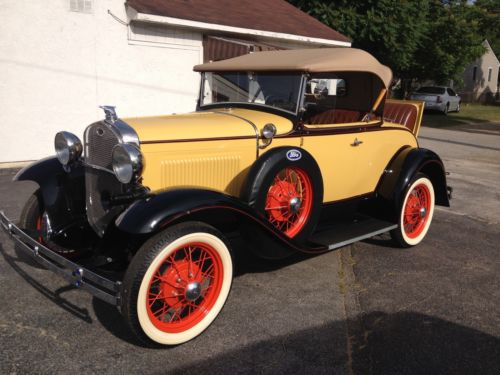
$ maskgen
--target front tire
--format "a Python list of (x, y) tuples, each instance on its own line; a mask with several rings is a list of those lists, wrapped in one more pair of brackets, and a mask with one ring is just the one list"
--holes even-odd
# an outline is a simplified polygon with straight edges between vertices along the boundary
[(435, 196), (432, 183), (424, 174), (418, 174), (407, 190), (403, 201), (400, 208), (398, 227), (391, 232), (391, 236), (396, 243), (402, 247), (410, 247), (419, 244), (425, 237), (429, 228), (433, 217), (435, 202)]
[(228, 296), (232, 284), (233, 266), (229, 244), (220, 232), (207, 224), (196, 222), (185, 222), (169, 228), (153, 237), (144, 244), (135, 255), (124, 277), (123, 288), (122, 313), (127, 323), (136, 336), (144, 342), (152, 341), (164, 345), (176, 345), (189, 341), (203, 332), (214, 320), (222, 309)]
[(57, 253), (68, 258), (74, 258), (83, 254), (86, 250), (80, 249), (68, 248), (61, 246), (53, 240), (51, 239), (49, 234), (51, 231), (50, 224), (50, 220), (46, 212), (41, 191), (37, 190), (28, 199), (21, 213), (19, 223), (20, 228), (24, 229), (30, 236), (41, 244), (47, 247)]

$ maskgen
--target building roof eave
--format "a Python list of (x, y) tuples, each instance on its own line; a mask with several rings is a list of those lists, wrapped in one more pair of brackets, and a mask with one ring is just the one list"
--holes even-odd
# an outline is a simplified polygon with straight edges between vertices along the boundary
[(351, 42), (342, 41), (304, 36), (284, 33), (252, 29), (209, 23), (164, 16), (141, 13), (130, 7), (128, 7), (127, 11), (130, 21), (153, 23), (179, 27), (210, 31), (214, 31), (232, 33), (242, 35), (260, 36), (266, 38), (292, 42), (296, 42), (330, 46), (345, 47), (351, 47)]

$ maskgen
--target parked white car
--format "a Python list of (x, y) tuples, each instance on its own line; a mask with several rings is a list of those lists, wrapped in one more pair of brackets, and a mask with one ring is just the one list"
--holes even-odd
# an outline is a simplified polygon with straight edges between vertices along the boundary
[(440, 111), (446, 115), (449, 111), (460, 112), (461, 97), (452, 89), (448, 87), (436, 86), (426, 86), (418, 89), (418, 90), (411, 94), (411, 100), (425, 101), (425, 109)]

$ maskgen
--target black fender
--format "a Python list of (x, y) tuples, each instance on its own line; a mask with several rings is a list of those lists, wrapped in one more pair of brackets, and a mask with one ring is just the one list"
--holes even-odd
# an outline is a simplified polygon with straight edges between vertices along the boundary
[[(242, 200), (246, 201), (251, 206), (255, 205), (255, 200), (266, 174), (270, 167), (280, 161), (285, 160), (287, 152), (298, 148), (296, 147), (284, 146), (286, 147), (277, 147), (265, 153), (256, 160), (251, 167), (242, 188), (241, 194)], [(301, 160), (303, 160), (310, 166), (311, 170), (310, 172), (316, 174), (319, 181), (318, 191), (316, 193), (320, 196), (322, 202), (323, 194), (323, 181), (319, 166), (311, 154), (305, 150), (300, 148), (300, 151), (302, 155)]]
[(19, 171), (14, 178), (14, 181), (32, 181), (38, 184), (45, 209), (50, 218), (52, 226), (55, 228), (64, 226), (74, 218), (81, 218), (85, 213), (85, 197), (84, 166), (75, 164), (66, 172), (62, 165), (56, 157), (49, 157), (35, 162), (27, 166)]
[(414, 148), (408, 147), (402, 149), (396, 154), (387, 167), (377, 187), (376, 194), (387, 202), (391, 202), (393, 209), (397, 212), (398, 208), (402, 201), (405, 193), (416, 174), (420, 172), (428, 176), (432, 183), (435, 191), (435, 204), (450, 207), (447, 187), (445, 167), (439, 156), (433, 151), (423, 148)]
[[(316, 161), (310, 153), (305, 150), (300, 148), (287, 146), (274, 148), (265, 153), (256, 160), (251, 167), (242, 188), (241, 195), (243, 201), (247, 202), (250, 206), (263, 213), (264, 208), (266, 204), (266, 200), (268, 189), (277, 173), (284, 168), (290, 166), (295, 166), (305, 171), (311, 180), (313, 188), (313, 204), (310, 214), (306, 223), (299, 233), (295, 235), (294, 240), (298, 242), (303, 242), (307, 241), (319, 220), (323, 203), (323, 181), (320, 169)], [(299, 156), (295, 158), (288, 157), (291, 153)]]
[(259, 214), (248, 205), (236, 198), (217, 191), (198, 188), (177, 188), (153, 193), (149, 196), (134, 202), (116, 219), (115, 224), (120, 231), (134, 235), (152, 235), (171, 225), (185, 221), (201, 221), (211, 225), (227, 234), (238, 230), (243, 226), (252, 226), (259, 229), (253, 233), (259, 233), (249, 240), (257, 253), (270, 258), (281, 258), (298, 251), (317, 253), (326, 249), (317, 247), (307, 248), (295, 243), (273, 227)]

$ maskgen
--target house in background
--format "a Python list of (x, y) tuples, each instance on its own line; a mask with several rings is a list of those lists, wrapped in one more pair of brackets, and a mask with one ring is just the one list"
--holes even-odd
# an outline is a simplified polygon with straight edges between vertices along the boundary
[(192, 71), (193, 65), (212, 60), (218, 60), (256, 51), (289, 48), (334, 47), (351, 47), (349, 39), (294, 7), (284, 0), (128, 0), (124, 5), (123, 0), (60, 0), (55, 2), (25, 1), (9, 1), (1, 6), (0, 75), (0, 163), (36, 159), (53, 154), (53, 137), (58, 130), (68, 130), (82, 137), (83, 131), (90, 123), (104, 117), (99, 105), (116, 105), (119, 117), (166, 114), (193, 111), (198, 93), (199, 75)]
[(495, 96), (500, 89), (499, 87), (500, 81), (499, 73), (500, 67), (500, 62), (486, 39), (483, 44), (487, 51), (482, 56), (467, 67), (464, 73), (464, 88), (460, 94), (463, 101), (472, 102), (478, 101), (483, 102), (488, 102), (493, 101)]

